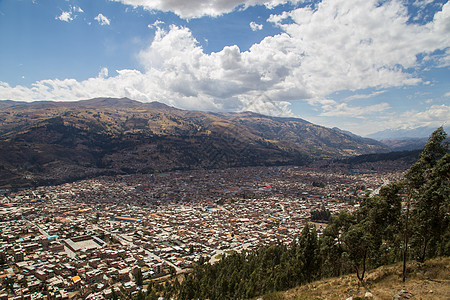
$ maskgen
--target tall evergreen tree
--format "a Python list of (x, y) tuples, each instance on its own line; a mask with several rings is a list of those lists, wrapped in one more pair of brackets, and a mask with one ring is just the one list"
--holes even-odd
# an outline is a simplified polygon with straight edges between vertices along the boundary
[(363, 201), (361, 207), (357, 213), (358, 223), (365, 224), (365, 229), (372, 238), (372, 243), (371, 245), (373, 249), (372, 254), (368, 259), (372, 267), (376, 267), (380, 265), (394, 262), (396, 256), (398, 242), (397, 233), (400, 229), (401, 203), (401, 198), (399, 194), (403, 187), (403, 183), (392, 183), (381, 188), (379, 195), (372, 197), (367, 196)]
[(315, 229), (309, 230), (309, 224), (307, 223), (304, 228), (301, 236), (299, 241), (299, 245), (301, 253), (303, 272), (307, 282), (315, 281), (318, 278), (320, 270), (318, 255), (319, 250), (317, 238), (317, 233)]
[(320, 242), (321, 247), (320, 251), (322, 260), (322, 274), (325, 276), (339, 276), (342, 274), (347, 272), (347, 267), (344, 263), (344, 253), (343, 238), (342, 234), (348, 231), (349, 228), (356, 223), (356, 217), (345, 211), (341, 211), (338, 215), (332, 216), (332, 221), (326, 228)]
[[(427, 191), (432, 183), (440, 180), (438, 176), (433, 179), (433, 174), (435, 167), (438, 162), (448, 151), (448, 145), (445, 141), (447, 135), (441, 126), (433, 132), (420, 155), (418, 160), (407, 172), (405, 178), (405, 182), (407, 190), (406, 212), (404, 220), (403, 259), (403, 281), (406, 281), (406, 265), (411, 228), (414, 233), (413, 237), (413, 245), (416, 252), (422, 253), (417, 257), (422, 260), (425, 259), (428, 244), (434, 235), (440, 235), (434, 230), (429, 230), (428, 226), (432, 226), (437, 227), (435, 217), (441, 208), (442, 203), (448, 201), (448, 194), (441, 197), (432, 197), (433, 193)], [(419, 247), (423, 250), (418, 251)]]
[(449, 194), (450, 186), (449, 182), (450, 176), (450, 154), (445, 154), (436, 164), (423, 187), (422, 191), (417, 199), (416, 205), (412, 211), (413, 226), (413, 232), (412, 239), (416, 257), (422, 262), (428, 257), (432, 257), (443, 254), (442, 246), (444, 242), (442, 239), (444, 233), (448, 230), (449, 222)]

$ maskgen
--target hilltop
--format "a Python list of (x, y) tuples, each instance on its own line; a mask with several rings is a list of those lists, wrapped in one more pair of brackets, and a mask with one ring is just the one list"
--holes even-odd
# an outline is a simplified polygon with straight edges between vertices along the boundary
[(108, 174), (150, 173), (160, 171), (244, 166), (302, 164), (318, 159), (326, 159), (388, 151), (387, 147), (377, 141), (348, 134), (342, 131), (319, 126), (298, 118), (285, 118), (271, 117), (250, 112), (236, 113), (210, 113), (177, 109), (158, 102), (144, 103), (124, 98), (98, 98), (89, 100), (70, 102), (57, 102), (43, 101), (30, 103), (0, 100), (0, 187), (23, 186), (49, 184)]
[(355, 273), (353, 274), (317, 281), (288, 290), (288, 291), (269, 294), (258, 298), (266, 300), (311, 299), (346, 299), (353, 296), (353, 299), (362, 298), (368, 293), (372, 294), (374, 299), (391, 299), (402, 290), (409, 292), (412, 296), (412, 299), (446, 299), (450, 294), (450, 257), (444, 257), (425, 261), (424, 263), (412, 262), (408, 264), (409, 276), (404, 284), (401, 279), (402, 268), (401, 263), (387, 266), (383, 266), (369, 272), (363, 287), (359, 282)]

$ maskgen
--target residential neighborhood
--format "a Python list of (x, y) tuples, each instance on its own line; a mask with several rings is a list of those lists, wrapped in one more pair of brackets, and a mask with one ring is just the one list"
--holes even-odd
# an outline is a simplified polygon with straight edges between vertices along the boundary
[(382, 185), (402, 178), (402, 172), (397, 172), (368, 169), (347, 170), (334, 167), (312, 168), (293, 166), (279, 167), (251, 167), (214, 170), (178, 171), (163, 173), (128, 175), (90, 179), (66, 184), (13, 191), (2, 190), (0, 214), (1, 286), (0, 299), (108, 299), (124, 290), (133, 293), (145, 288), (145, 281), (162, 280), (190, 271), (192, 264), (201, 259), (214, 263), (224, 256), (235, 251), (251, 251), (263, 245), (275, 243), (289, 244), (300, 235), (305, 225), (315, 226), (319, 236), (327, 222), (311, 222), (311, 212), (321, 210), (335, 214), (343, 210), (354, 211), (364, 197), (377, 192)]

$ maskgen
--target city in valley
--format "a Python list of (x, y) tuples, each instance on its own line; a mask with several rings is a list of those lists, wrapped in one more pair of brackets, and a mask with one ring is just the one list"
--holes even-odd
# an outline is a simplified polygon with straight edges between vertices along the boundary
[[(6, 299), (15, 293), (15, 299), (67, 299), (72, 298), (103, 299), (124, 290), (136, 293), (152, 280), (161, 281), (190, 271), (193, 263), (201, 259), (213, 263), (234, 251), (250, 251), (264, 245), (274, 243), (290, 243), (299, 236), (305, 225), (315, 226), (319, 235), (325, 226), (325, 222), (311, 220), (311, 211), (328, 211), (333, 215), (343, 210), (354, 211), (364, 197), (376, 194), (383, 185), (401, 179), (403, 173), (390, 166), (384, 169), (365, 168), (353, 169), (326, 166), (310, 168), (306, 167), (285, 166), (281, 167), (251, 167), (214, 170), (180, 171), (165, 173), (103, 177), (58, 185), (11, 191), (2, 190), (0, 214), (1, 254), (0, 258), (2, 287), (0, 299)], [(141, 273), (143, 284), (135, 279), (137, 272)]]

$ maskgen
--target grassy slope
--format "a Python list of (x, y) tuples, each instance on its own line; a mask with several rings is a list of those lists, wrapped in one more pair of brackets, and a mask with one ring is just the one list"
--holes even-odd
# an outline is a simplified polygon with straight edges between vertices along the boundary
[(364, 286), (359, 284), (355, 274), (349, 275), (318, 281), (283, 292), (273, 293), (260, 297), (265, 300), (310, 299), (346, 299), (351, 296), (364, 298), (366, 292), (371, 292), (375, 299), (390, 299), (402, 289), (412, 293), (412, 299), (450, 299), (450, 257), (429, 260), (424, 263), (410, 262), (408, 265), (408, 277), (405, 283), (401, 282), (401, 263), (389, 266), (384, 266), (374, 270), (370, 271), (366, 278)]

